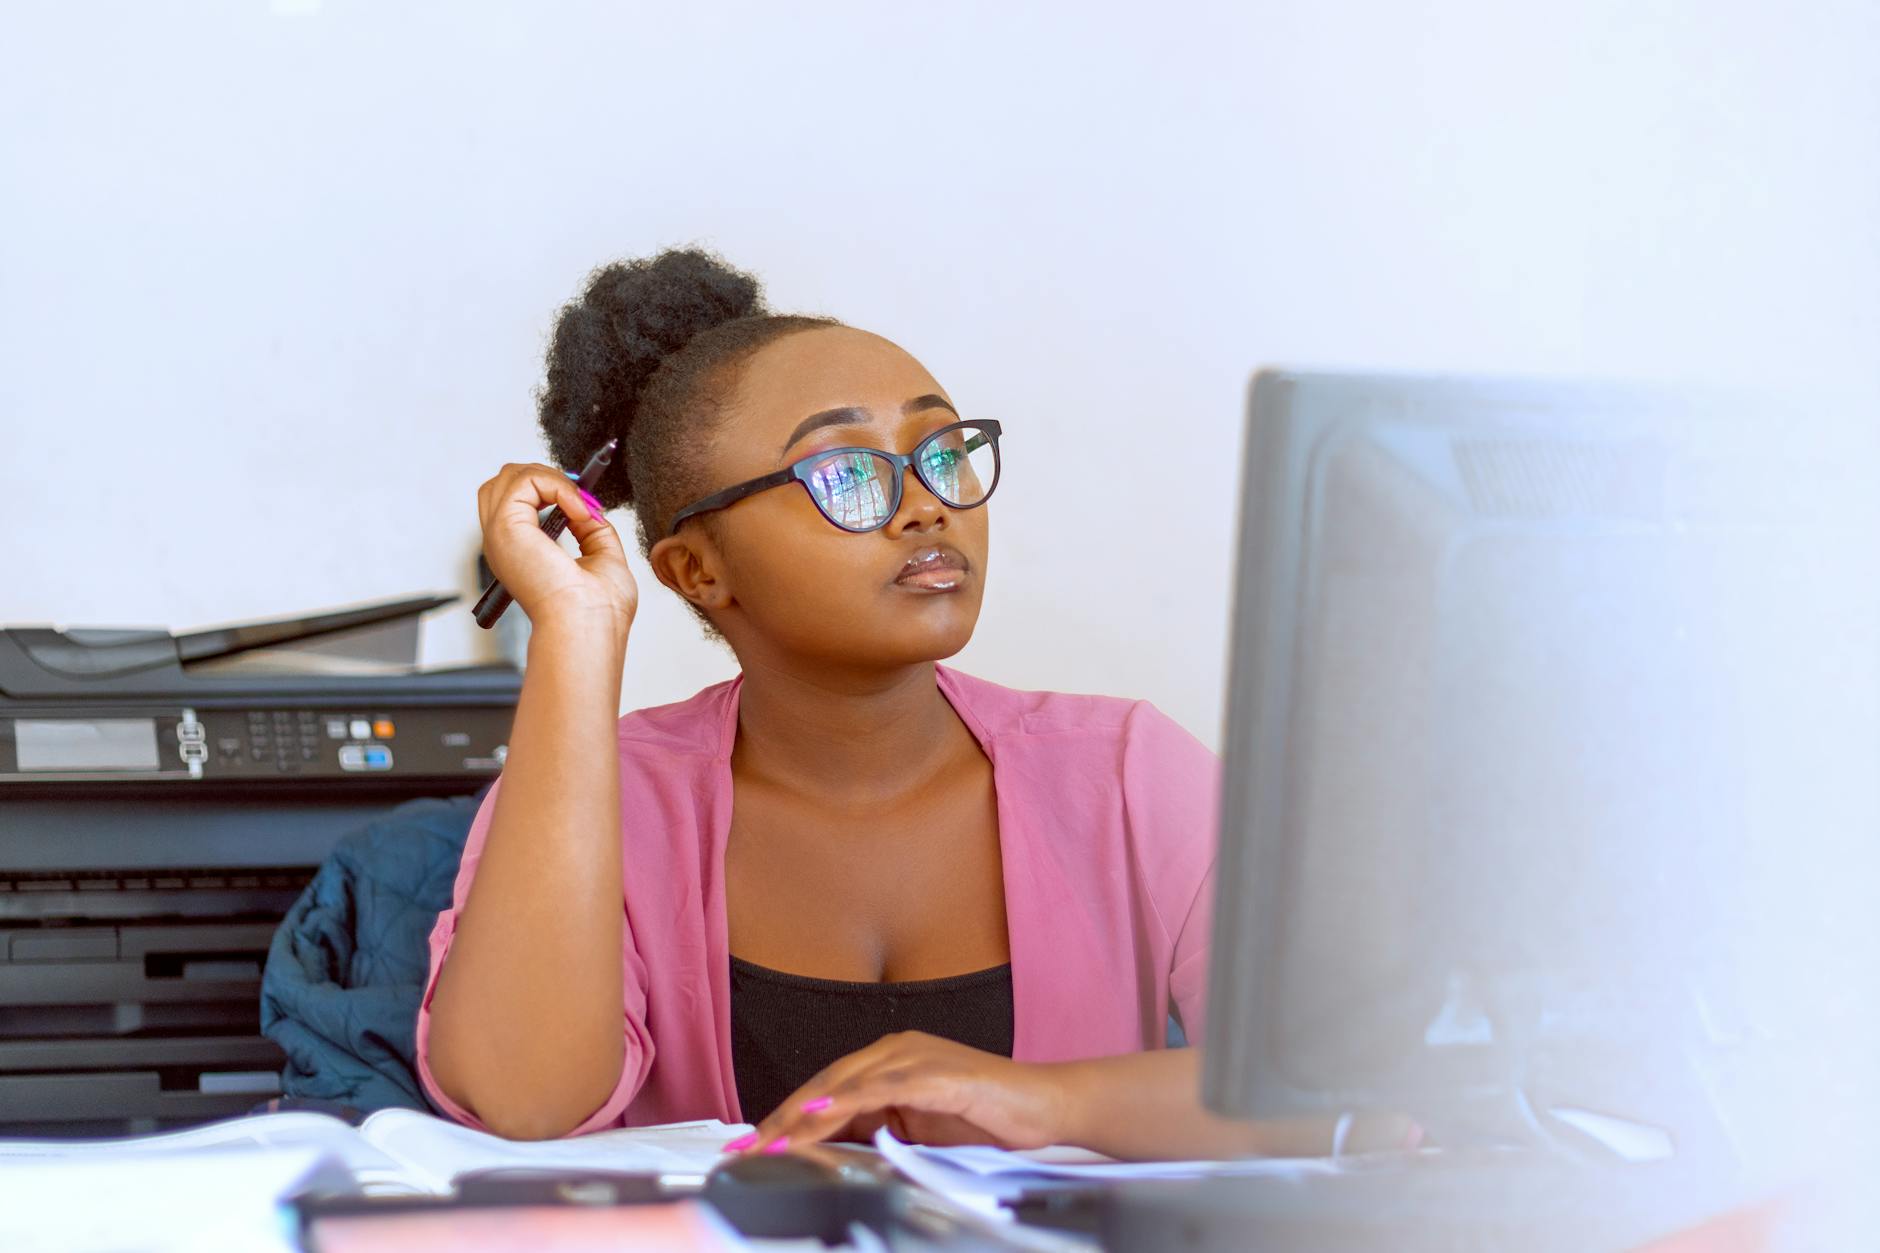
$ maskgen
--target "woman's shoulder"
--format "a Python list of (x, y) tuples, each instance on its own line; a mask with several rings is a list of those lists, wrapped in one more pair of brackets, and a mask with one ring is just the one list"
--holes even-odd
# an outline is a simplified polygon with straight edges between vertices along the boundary
[[(1148, 701), (1111, 696), (1016, 689), (942, 669), (942, 686), (964, 716), (981, 721), (981, 740), (991, 745), (995, 764), (1004, 763), (1001, 800), (1016, 807), (1032, 837), (1024, 847), (1049, 850), (1050, 874), (1082, 877), (1072, 894), (1097, 900), (1118, 877), (1116, 867), (1127, 864), (1129, 877), (1143, 886), (1166, 938), (1179, 934), (1205, 890), (1215, 842), (1220, 761), (1208, 747)], [(1066, 848), (1078, 849), (1077, 856), (1063, 857)]]
[(1108, 695), (1017, 689), (945, 667), (937, 667), (940, 683), (957, 709), (977, 722), (983, 739), (1019, 738), (1068, 751), (1113, 749), (1211, 759), (1214, 755), (1186, 729), (1147, 700)]
[(616, 723), (616, 738), (623, 758), (638, 758), (654, 762), (679, 758), (710, 760), (729, 747), (722, 742), (737, 681), (733, 679), (714, 684), (680, 701), (638, 709), (621, 716)]

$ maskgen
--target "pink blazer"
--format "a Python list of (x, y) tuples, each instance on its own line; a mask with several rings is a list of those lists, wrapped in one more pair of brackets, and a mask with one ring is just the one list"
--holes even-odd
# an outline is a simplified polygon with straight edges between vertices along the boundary
[[(1014, 997), (1014, 1058), (1023, 1061), (1071, 1060), (1162, 1047), (1171, 1007), (1192, 1039), (1204, 1025), (1219, 763), (1210, 751), (1147, 702), (1010, 689), (936, 666), (938, 687), (977, 739), (993, 766)], [(729, 956), (722, 866), (733, 798), (731, 760), (742, 677), (707, 688), (684, 702), (633, 712), (616, 724), (621, 773), (625, 932), (625, 1063), (609, 1098), (572, 1132), (703, 1118), (740, 1122), (729, 1029)], [(418, 1069), (426, 1091), (440, 1109), (471, 1127), (479, 1121), (438, 1089), (427, 1059), (431, 1001), (486, 840), (496, 792), (492, 788), (469, 833), (450, 907), (439, 914), (431, 935), (429, 976), (416, 1027)]]

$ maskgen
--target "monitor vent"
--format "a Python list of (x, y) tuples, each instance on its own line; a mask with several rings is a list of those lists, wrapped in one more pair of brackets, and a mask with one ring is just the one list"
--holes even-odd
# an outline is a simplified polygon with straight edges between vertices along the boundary
[(1457, 465), (1474, 509), (1482, 515), (1529, 518), (1568, 516), (1646, 519), (1661, 518), (1664, 508), (1666, 451), (1657, 444), (1546, 440), (1460, 440), (1453, 446)]

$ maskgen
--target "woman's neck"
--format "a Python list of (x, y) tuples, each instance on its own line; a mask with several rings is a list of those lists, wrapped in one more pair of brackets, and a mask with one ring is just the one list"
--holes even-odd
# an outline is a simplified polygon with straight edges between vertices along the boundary
[(933, 663), (927, 662), (887, 672), (807, 674), (760, 664), (746, 666), (740, 692), (735, 762), (738, 769), (770, 782), (821, 796), (885, 801), (919, 786), (959, 752), (958, 737), (965, 729), (938, 687)]

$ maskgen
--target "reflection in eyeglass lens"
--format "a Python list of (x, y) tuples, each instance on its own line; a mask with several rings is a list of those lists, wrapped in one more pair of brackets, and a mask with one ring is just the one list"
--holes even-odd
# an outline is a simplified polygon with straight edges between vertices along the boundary
[(945, 432), (922, 449), (922, 475), (936, 493), (950, 504), (961, 505), (975, 504), (984, 497), (991, 456), (989, 437), (979, 429), (967, 427)]
[(811, 474), (813, 492), (827, 514), (840, 525), (857, 529), (875, 526), (887, 515), (889, 492), (880, 458), (868, 453), (844, 453), (815, 466)]

